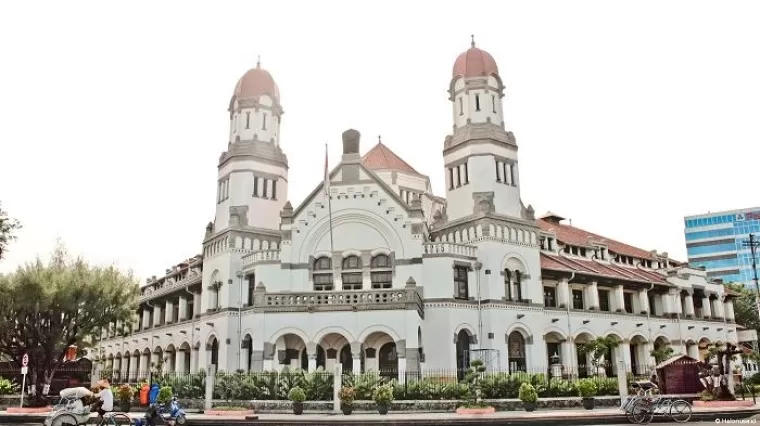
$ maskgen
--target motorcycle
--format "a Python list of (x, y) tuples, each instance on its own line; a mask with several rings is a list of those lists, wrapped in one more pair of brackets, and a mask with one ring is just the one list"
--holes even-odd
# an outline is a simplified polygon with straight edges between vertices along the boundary
[(180, 407), (176, 397), (173, 397), (169, 403), (164, 405), (154, 404), (151, 405), (143, 418), (134, 420), (136, 426), (156, 426), (160, 424), (162, 425), (175, 426), (182, 426), (187, 424), (186, 412)]

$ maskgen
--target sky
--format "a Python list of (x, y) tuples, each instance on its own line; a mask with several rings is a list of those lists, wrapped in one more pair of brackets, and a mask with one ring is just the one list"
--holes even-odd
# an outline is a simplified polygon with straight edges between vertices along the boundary
[(382, 135), (383, 142), (431, 180), (436, 194), (444, 195), (442, 145), (453, 124), (447, 93), (454, 59), (469, 47), (470, 36), (496, 59), (506, 88), (505, 119), (519, 146), (523, 200), (540, 214), (549, 210), (572, 220), (572, 225), (649, 250), (657, 249), (685, 261), (683, 215), (760, 205), (760, 194), (751, 189), (760, 155), (756, 125), (760, 113), (759, 2), (750, 1), (455, 1), (418, 2), (387, 0), (380, 2), (334, 1), (130, 1), (30, 1), (0, 3), (0, 203), (25, 225), (0, 268), (5, 273), (38, 256), (47, 257), (59, 238), (70, 251), (98, 264), (114, 264), (144, 279), (200, 252), (206, 225), (214, 216), (218, 157), (228, 144), (228, 104), (236, 81), (261, 58), (262, 67), (270, 71), (279, 86), (284, 110), (280, 143), (289, 158), (290, 201), (297, 206), (322, 180), (324, 143), (328, 143), (331, 168), (340, 160), (342, 131), (353, 127), (361, 132), (363, 153)]

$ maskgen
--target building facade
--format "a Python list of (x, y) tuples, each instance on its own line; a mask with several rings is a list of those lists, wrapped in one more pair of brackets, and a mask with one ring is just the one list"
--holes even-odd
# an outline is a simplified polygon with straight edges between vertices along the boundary
[[(704, 267), (708, 277), (721, 280), (725, 283), (733, 282), (742, 283), (748, 286), (753, 285), (752, 254), (748, 245), (750, 233), (760, 240), (760, 207), (749, 208), (690, 216), (684, 217), (686, 247), (689, 265), (695, 268)], [(755, 259), (760, 265), (760, 249)]]
[(104, 333), (96, 354), (98, 368), (145, 378), (150, 365), (163, 361), (163, 371), (192, 372), (202, 369), (261, 371), (290, 367), (311, 370), (341, 365), (344, 371), (381, 371), (391, 374), (462, 369), (473, 355), (484, 359), (489, 369), (545, 371), (551, 364), (564, 366), (564, 372), (582, 374), (591, 361), (577, 348), (598, 336), (611, 336), (621, 343), (606, 359), (633, 367), (653, 364), (651, 349), (664, 345), (697, 358), (710, 341), (738, 341), (732, 299), (722, 286), (709, 281), (706, 273), (670, 259), (667, 254), (643, 250), (566, 224), (563, 218), (551, 213), (537, 219), (532, 206), (522, 203), (518, 142), (506, 127), (503, 112), (504, 86), (494, 57), (473, 45), (455, 60), (448, 91), (452, 114), (452, 132), (443, 142), (445, 197), (433, 195), (429, 179), (399, 157), (382, 141), (364, 152), (358, 130), (348, 130), (342, 134), (343, 154), (341, 160), (297, 207), (288, 202), (289, 164), (278, 136), (283, 112), (279, 90), (271, 75), (258, 65), (238, 81), (229, 105), (230, 127), (228, 147), (219, 157), (216, 219), (207, 226), (201, 254), (166, 270), (165, 276), (151, 278), (141, 290), (139, 311), (132, 324), (116, 324)]

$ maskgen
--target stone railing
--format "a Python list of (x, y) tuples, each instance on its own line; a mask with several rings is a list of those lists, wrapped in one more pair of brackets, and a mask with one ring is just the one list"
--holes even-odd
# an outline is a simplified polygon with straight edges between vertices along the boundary
[(464, 244), (441, 242), (437, 242), (433, 243), (423, 243), (423, 256), (440, 255), (454, 255), (472, 257), (477, 257), (477, 247)]
[(246, 255), (242, 257), (242, 264), (244, 268), (255, 264), (260, 262), (267, 261), (280, 261), (280, 250), (276, 249), (274, 250), (258, 250)]
[(140, 291), (139, 301), (141, 302), (180, 290), (186, 287), (200, 282), (202, 277), (201, 273), (195, 272), (188, 272), (188, 275), (182, 280), (174, 282), (163, 282), (159, 284), (154, 283), (144, 287)]
[(254, 309), (266, 312), (315, 312), (348, 311), (391, 310), (416, 310), (420, 316), (424, 319), (424, 302), (416, 286), (410, 286), (400, 289), (352, 290), (299, 292), (267, 292), (263, 286), (258, 286), (254, 294)]

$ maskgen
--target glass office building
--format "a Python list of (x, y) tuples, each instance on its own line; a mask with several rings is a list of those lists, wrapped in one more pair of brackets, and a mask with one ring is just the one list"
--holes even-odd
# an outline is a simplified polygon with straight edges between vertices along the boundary
[[(685, 236), (688, 260), (691, 267), (697, 267), (704, 266), (709, 277), (722, 279), (724, 283), (729, 282), (741, 282), (748, 286), (753, 284), (752, 257), (750, 249), (746, 244), (749, 240), (749, 234), (754, 234), (756, 240), (760, 242), (760, 207), (705, 214), (685, 217)], [(755, 256), (759, 269), (760, 267), (760, 256)], [(756, 251), (760, 254), (760, 248)]]

